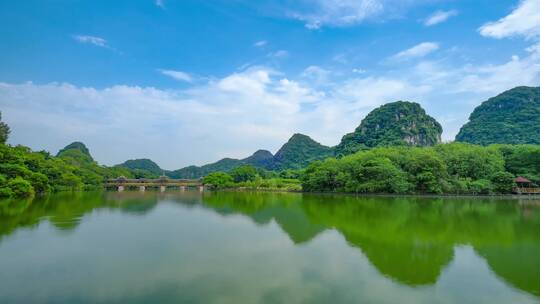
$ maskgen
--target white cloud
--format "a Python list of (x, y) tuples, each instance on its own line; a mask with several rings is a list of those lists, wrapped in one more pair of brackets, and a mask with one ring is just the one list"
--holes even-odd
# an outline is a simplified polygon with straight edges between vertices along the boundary
[(457, 10), (451, 10), (447, 11), (438, 11), (434, 13), (425, 20), (424, 23), (425, 26), (431, 26), (436, 25), (442, 23), (446, 21), (451, 17), (455, 16), (459, 13), (458, 12)]
[(163, 9), (165, 8), (165, 5), (164, 0), (155, 0), (155, 5)]
[[(310, 131), (310, 124), (303, 124), (302, 105), (316, 103), (322, 97), (319, 93), (292, 80), (279, 77), (270, 69), (258, 67), (184, 90), (161, 90), (150, 87), (114, 86), (102, 89), (79, 87), (69, 84), (52, 83), (41, 85), (31, 83), (19, 84), (0, 84), (0, 104), (5, 118), (13, 129), (12, 140), (39, 149), (45, 148), (53, 152), (72, 141), (81, 140), (88, 144), (99, 161), (108, 164), (115, 164), (130, 158), (151, 157), (166, 168), (175, 168), (194, 163), (200, 164), (226, 157), (245, 157), (259, 148), (275, 150), (295, 131)], [(48, 135), (35, 137), (38, 131)]]
[(473, 91), (491, 93), (501, 92), (517, 85), (538, 85), (540, 80), (540, 49), (538, 45), (527, 48), (529, 55), (521, 59), (517, 55), (512, 56), (508, 62), (498, 65), (472, 66), (465, 66), (459, 74), (462, 74), (456, 82), (455, 89), (460, 92), (468, 92)]
[(513, 12), (501, 19), (495, 22), (489, 22), (478, 29), (481, 35), (498, 39), (515, 36), (522, 36), (529, 38), (538, 37), (540, 34), (540, 1), (536, 0), (523, 0)]
[(305, 27), (311, 30), (316, 30), (325, 27), (344, 27), (357, 25), (369, 20), (375, 20), (379, 21), (399, 17), (410, 7), (433, 0), (299, 0), (297, 1), (288, 1), (283, 10), (287, 17), (295, 19), (304, 22)]
[(262, 47), (266, 45), (267, 45), (268, 42), (266, 40), (263, 40), (255, 42), (253, 46), (258, 47)]
[(164, 75), (168, 76), (176, 80), (188, 82), (192, 82), (193, 81), (193, 77), (189, 74), (185, 72), (180, 71), (170, 70), (159, 69), (158, 71)]
[(279, 51), (269, 53), (268, 56), (268, 57), (279, 58), (285, 58), (289, 56), (289, 52), (285, 50), (277, 50)]
[(408, 49), (400, 52), (389, 58), (394, 61), (400, 61), (424, 57), (433, 52), (439, 49), (439, 44), (432, 42), (423, 42)]
[(81, 43), (87, 44), (91, 44), (96, 46), (106, 48), (110, 48), (107, 43), (107, 41), (103, 38), (94, 36), (82, 35), (73, 35), (72, 38)]
[(312, 65), (308, 67), (302, 72), (301, 76), (318, 85), (321, 84), (328, 84), (330, 81), (329, 77), (331, 73), (330, 71), (320, 67)]
[(305, 22), (306, 29), (319, 29), (322, 25), (337, 26), (350, 26), (361, 22), (367, 18), (382, 12), (384, 7), (381, 1), (375, 0), (316, 0), (311, 3), (313, 10), (303, 13), (296, 12), (292, 14), (292, 17)]
[(341, 53), (334, 55), (332, 58), (332, 60), (338, 63), (343, 64), (347, 64), (349, 60), (348, 61), (347, 55), (343, 53)]

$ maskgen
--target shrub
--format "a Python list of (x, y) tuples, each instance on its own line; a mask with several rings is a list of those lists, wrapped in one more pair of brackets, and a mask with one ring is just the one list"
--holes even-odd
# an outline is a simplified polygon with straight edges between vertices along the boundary
[(7, 187), (9, 187), (10, 188), (12, 192), (14, 197), (29, 197), (34, 195), (34, 190), (30, 182), (20, 177), (16, 177), (8, 182)]
[(47, 176), (41, 173), (32, 173), (29, 179), (30, 182), (36, 193), (46, 193), (50, 192), (49, 180)]
[(2, 187), (1, 189), (0, 187), (0, 198), (8, 198), (13, 196), (13, 192), (10, 188), (6, 187)]
[(514, 178), (513, 174), (506, 172), (502, 171), (495, 174), (494, 174), (491, 180), (493, 185), (493, 189), (495, 192), (502, 193), (511, 193), (512, 189), (514, 185)]
[(233, 184), (233, 177), (230, 175), (224, 172), (215, 172), (209, 174), (205, 177), (203, 179), (203, 183), (206, 184), (211, 185), (219, 189), (224, 188), (231, 187)]
[(254, 181), (258, 175), (257, 169), (254, 167), (250, 165), (243, 165), (241, 166), (236, 168), (231, 171), (230, 174), (235, 182), (239, 183), (240, 182)]
[(470, 192), (473, 194), (491, 194), (493, 190), (493, 188), (492, 183), (488, 180), (484, 179), (480, 179), (478, 180), (472, 181), (469, 185)]

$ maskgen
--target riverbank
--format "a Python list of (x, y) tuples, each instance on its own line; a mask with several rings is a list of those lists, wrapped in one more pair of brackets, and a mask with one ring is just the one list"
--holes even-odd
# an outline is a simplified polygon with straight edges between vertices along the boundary
[[(527, 185), (521, 187), (536, 188), (540, 181), (540, 146), (532, 145), (494, 145), (486, 147), (460, 143), (438, 145), (433, 147), (391, 147), (375, 148), (363, 151), (341, 158), (329, 158), (323, 161), (314, 161), (307, 168), (295, 170), (269, 171), (249, 165), (243, 165), (226, 172), (215, 172), (207, 174), (203, 179), (203, 183), (217, 189), (233, 188), (272, 191), (327, 193), (379, 194), (402, 195), (473, 195), (511, 195), (516, 183), (526, 181)], [(97, 165), (83, 144), (71, 144), (54, 156), (44, 151), (34, 152), (23, 146), (12, 147), (8, 145), (0, 145), (0, 197), (10, 197), (21, 198), (42, 194), (63, 191), (93, 190), (101, 187), (107, 179), (120, 177), (131, 178), (157, 178), (151, 174), (118, 166), (108, 167)]]

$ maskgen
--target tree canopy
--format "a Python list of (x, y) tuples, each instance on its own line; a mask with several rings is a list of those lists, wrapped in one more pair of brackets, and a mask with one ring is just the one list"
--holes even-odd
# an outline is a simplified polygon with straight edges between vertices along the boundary
[(4, 144), (6, 143), (10, 133), (10, 129), (8, 125), (6, 123), (2, 122), (2, 114), (0, 111), (0, 144)]
[(475, 194), (510, 193), (514, 184), (514, 179), (516, 175), (524, 176), (535, 182), (540, 184), (540, 146), (483, 146), (459, 143), (442, 144), (432, 147), (381, 147), (359, 152), (339, 159), (332, 158), (311, 164), (301, 176), (304, 191), (329, 192), (376, 193), (392, 193)]

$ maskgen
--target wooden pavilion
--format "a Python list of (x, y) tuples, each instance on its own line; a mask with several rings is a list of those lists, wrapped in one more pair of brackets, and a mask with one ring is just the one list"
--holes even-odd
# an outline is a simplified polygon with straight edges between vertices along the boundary
[(513, 192), (517, 194), (540, 194), (540, 187), (539, 187), (531, 181), (529, 179), (519, 176), (513, 181), (516, 183), (516, 187), (513, 188)]

